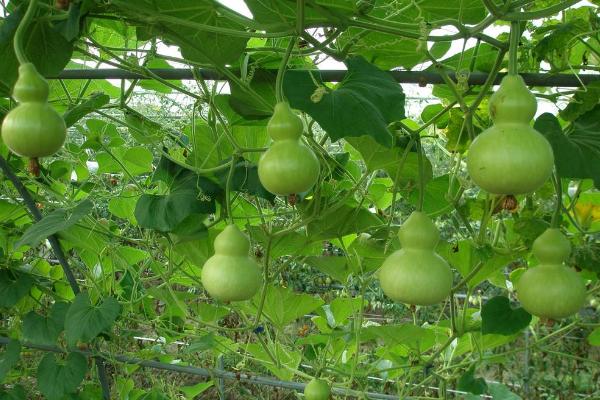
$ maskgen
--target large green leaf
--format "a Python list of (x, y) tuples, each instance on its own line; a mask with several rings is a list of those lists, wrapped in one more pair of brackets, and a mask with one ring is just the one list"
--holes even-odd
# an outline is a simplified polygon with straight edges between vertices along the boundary
[(99, 334), (104, 331), (109, 330), (120, 313), (120, 306), (117, 300), (112, 297), (107, 297), (100, 303), (96, 305), (91, 304), (89, 296), (85, 291), (76, 296), (74, 301), (69, 308), (65, 320), (65, 338), (70, 345), (75, 345), (77, 341), (88, 342), (95, 338)]
[[(401, 184), (408, 184), (412, 182), (411, 186), (415, 187), (419, 179), (419, 164), (416, 152), (410, 151), (407, 155), (399, 175), (398, 174), (399, 166), (405, 150), (403, 147), (397, 146), (390, 148), (385, 147), (378, 143), (372, 137), (365, 136), (357, 138), (346, 138), (347, 142), (356, 150), (359, 152), (369, 171), (374, 171), (380, 169), (385, 170), (392, 180), (395, 180), (397, 176)], [(432, 166), (427, 157), (424, 157), (424, 176), (427, 183), (432, 177)]]
[(482, 334), (499, 334), (508, 336), (518, 332), (528, 326), (531, 321), (532, 316), (521, 307), (513, 308), (510, 305), (510, 301), (507, 297), (501, 296), (497, 296), (487, 301), (483, 306), (481, 311), (482, 325)]
[(47, 345), (55, 345), (58, 337), (64, 328), (64, 323), (69, 304), (58, 302), (53, 305), (47, 317), (40, 315), (33, 311), (29, 312), (23, 319), (23, 326), (22, 330), (24, 339), (33, 343)]
[(480, 377), (476, 379), (474, 375), (475, 369), (475, 364), (473, 364), (459, 379), (457, 388), (460, 390), (478, 395), (484, 394), (487, 390), (487, 385), (486, 380)]
[(200, 176), (189, 170), (183, 168), (163, 157), (153, 176), (153, 181), (162, 181), (169, 186), (169, 194), (145, 194), (140, 197), (135, 207), (135, 217), (141, 227), (157, 230), (163, 232), (171, 232), (191, 214), (209, 214), (216, 210), (215, 200), (221, 198), (222, 190), (215, 182), (208, 178)]
[(90, 213), (93, 208), (93, 203), (89, 200), (84, 200), (72, 209), (58, 209), (45, 216), (26, 230), (23, 235), (16, 244), (17, 248), (24, 245), (35, 246), (48, 237), (56, 233), (67, 229), (74, 225)]
[[(246, 0), (245, 2), (251, 12), (253, 17), (267, 32), (274, 32), (292, 29), (295, 27), (296, 21), (297, 6), (295, 0)], [(354, 12), (357, 8), (355, 0), (316, 0), (313, 2), (307, 2), (305, 6), (304, 25), (327, 22), (327, 11), (323, 12), (322, 9), (328, 10), (329, 12), (346, 14)]]
[[(292, 289), (277, 286), (269, 285), (267, 289), (263, 312), (275, 326), (281, 329), (285, 326), (308, 313), (310, 313), (323, 304), (322, 299), (305, 294), (295, 293)], [(258, 305), (259, 300), (258, 296), (254, 298), (255, 305)]]
[(587, 340), (592, 346), (600, 346), (600, 327), (597, 327), (588, 335)]
[(20, 358), (21, 346), (20, 342), (17, 340), (11, 339), (6, 346), (4, 351), (0, 356), (0, 384), (3, 383), (6, 376), (11, 369), (16, 365)]
[(0, 307), (8, 308), (14, 306), (18, 301), (29, 293), (34, 284), (32, 277), (28, 274), (6, 269), (0, 269)]
[[(56, 28), (52, 26), (47, 18), (36, 18), (29, 26), (23, 35), (26, 39), (24, 43), (24, 50), (29, 60), (35, 64), (39, 72), (43, 75), (57, 75), (67, 64), (71, 58), (73, 47)], [(0, 72), (0, 92), (12, 87), (17, 77), (18, 64), (13, 47), (13, 38), (16, 28), (24, 13), (24, 9), (27, 3), (23, 2), (21, 6), (11, 13), (0, 27)]]
[(556, 168), (559, 176), (566, 178), (584, 179), (589, 178), (593, 179), (596, 187), (600, 189), (600, 105), (597, 106), (574, 121), (571, 127), (564, 132), (555, 116), (549, 113), (542, 114), (535, 122), (534, 127), (548, 139), (553, 148)]
[(83, 380), (87, 372), (87, 358), (81, 354), (76, 352), (71, 352), (66, 358), (65, 363), (59, 363), (53, 353), (47, 353), (38, 365), (37, 374), (37, 387), (48, 400), (62, 400), (67, 395), (76, 391)]
[(292, 349), (286, 348), (279, 340), (267, 345), (269, 348), (270, 354), (275, 354), (280, 365), (276, 365), (270, 357), (269, 353), (258, 343), (251, 343), (246, 346), (246, 350), (251, 354), (274, 375), (280, 379), (285, 380), (291, 380), (294, 375), (294, 370), (298, 368), (302, 357), (301, 353)]
[[(126, 0), (113, 3), (123, 12), (137, 18), (144, 20), (144, 24), (141, 28), (147, 33), (147, 37), (160, 36), (180, 47), (183, 57), (189, 60), (201, 63), (214, 63), (223, 65), (235, 62), (244, 50), (248, 39), (242, 36), (229, 35), (225, 32), (215, 32), (208, 29), (201, 29), (202, 25), (224, 30), (245, 31), (246, 27), (227, 18), (219, 9), (218, 2), (214, 0), (205, 0), (201, 2), (194, 0), (163, 1), (159, 2), (151, 0)], [(198, 26), (188, 25), (185, 23), (196, 24)]]
[(418, 350), (422, 352), (432, 348), (439, 340), (442, 335), (438, 332), (431, 329), (427, 329), (411, 324), (402, 324), (400, 325), (372, 326), (363, 329), (361, 335), (361, 340), (366, 341), (380, 339), (388, 346), (399, 345), (399, 344), (407, 346), (412, 349)]
[[(345, 61), (348, 71), (342, 83), (334, 90), (326, 89), (320, 79), (319, 71), (289, 71), (285, 74), (284, 83), (284, 92), (292, 107), (306, 112), (319, 123), (333, 141), (348, 137), (371, 136), (377, 143), (390, 148), (393, 143), (393, 136), (387, 124), (404, 118), (404, 106), (405, 96), (400, 85), (387, 73), (370, 64), (360, 57), (352, 57)], [(318, 88), (322, 93), (316, 93)]]
[[(236, 162), (231, 181), (231, 190), (246, 193), (263, 198), (273, 203), (276, 196), (266, 190), (259, 180), (258, 173), (258, 169), (257, 165), (244, 160)], [(222, 187), (226, 187), (229, 174), (229, 169), (223, 170), (218, 174)]]

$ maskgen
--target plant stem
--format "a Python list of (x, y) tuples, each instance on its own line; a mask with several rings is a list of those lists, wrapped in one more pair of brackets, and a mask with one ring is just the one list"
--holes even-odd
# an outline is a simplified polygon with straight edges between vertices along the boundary
[(226, 182), (225, 195), (225, 202), (228, 224), (234, 224), (232, 213), (231, 206), (231, 186), (236, 165), (237, 161), (237, 157), (234, 155), (231, 162), (228, 173)]
[(512, 21), (511, 24), (510, 39), (509, 54), (508, 75), (518, 75), (518, 51), (520, 36), (521, 36), (520, 29), (519, 21)]
[(276, 78), (276, 98), (278, 102), (284, 101), (283, 86), (283, 77), (285, 73), (287, 65), (291, 55), (291, 53), (296, 43), (296, 38), (291, 38), (283, 58), (282, 58)]
[(556, 173), (552, 175), (552, 180), (555, 188), (556, 196), (556, 204), (554, 212), (552, 217), (551, 224), (551, 228), (557, 228), (560, 223), (560, 219), (562, 208), (562, 189), (560, 177)]
[(423, 150), (421, 142), (420, 137), (415, 141), (415, 145), (417, 150), (418, 163), (419, 173), (419, 194), (417, 207), (417, 211), (422, 211), (423, 207), (425, 191), (425, 184), (424, 161), (424, 157)]
[(13, 43), (14, 47), (15, 54), (20, 65), (24, 64), (29, 62), (25, 53), (23, 43), (23, 36), (24, 32), (29, 25), (33, 17), (35, 11), (37, 7), (38, 0), (29, 0), (26, 12), (23, 18), (20, 22), (16, 30)]

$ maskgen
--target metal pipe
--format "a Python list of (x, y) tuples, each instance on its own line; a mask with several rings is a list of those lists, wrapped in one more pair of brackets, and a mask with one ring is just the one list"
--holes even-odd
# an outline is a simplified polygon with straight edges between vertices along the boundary
[[(143, 367), (169, 371), (210, 378), (219, 378), (227, 380), (235, 380), (255, 384), (284, 388), (299, 391), (303, 391), (307, 384), (301, 382), (283, 381), (268, 377), (261, 376), (238, 372), (231, 372), (218, 369), (212, 370), (198, 367), (165, 363), (151, 360), (147, 360), (123, 355), (111, 355), (93, 354), (89, 351), (74, 349), (73, 352), (77, 352), (87, 356), (101, 357), (110, 360), (115, 360), (122, 363), (137, 365)], [(397, 396), (371, 392), (362, 392), (350, 389), (332, 387), (332, 393), (358, 398), (365, 395), (368, 399), (387, 400), (398, 400)], [(65, 353), (66, 351), (56, 346), (42, 345), (25, 342), (21, 342), (21, 346), (33, 349), (50, 352), (61, 353)], [(8, 344), (11, 339), (7, 337), (0, 337), (0, 346)], [(406, 398), (403, 400), (408, 400), (411, 398)]]
[[(579, 87), (583, 84), (587, 85), (593, 82), (600, 81), (600, 74), (582, 74), (578, 75), (568, 74), (534, 73), (520, 73), (527, 85), (534, 86), (557, 87)], [(67, 69), (56, 75), (47, 76), (48, 79), (153, 79), (150, 75), (119, 69)], [(433, 84), (440, 84), (445, 83), (438, 73), (429, 71), (395, 71), (389, 72), (398, 83), (409, 83), (422, 85)], [(191, 69), (150, 69), (151, 72), (161, 78), (169, 80), (193, 80), (194, 76)], [(313, 70), (312, 72), (320, 75), (322, 80), (338, 82), (343, 79), (347, 71), (343, 70)], [(220, 72), (207, 69), (201, 69), (196, 72), (205, 80), (227, 80)], [(482, 85), (486, 80), (488, 73), (472, 72), (469, 76), (468, 81), (470, 85)], [(493, 83), (498, 84), (506, 74), (500, 72)], [(455, 73), (447, 73), (452, 79), (456, 80)], [(271, 71), (274, 75), (277, 71)]]

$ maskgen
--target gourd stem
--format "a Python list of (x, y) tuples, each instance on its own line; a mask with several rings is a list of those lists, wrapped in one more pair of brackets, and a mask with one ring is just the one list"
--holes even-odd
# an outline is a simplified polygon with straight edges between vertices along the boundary
[(278, 103), (284, 101), (283, 88), (283, 79), (290, 56), (292, 51), (295, 46), (297, 39), (296, 37), (291, 38), (283, 58), (282, 59), (276, 78), (276, 98)]
[(552, 217), (551, 224), (551, 228), (558, 228), (560, 221), (560, 217), (562, 209), (562, 191), (561, 180), (559, 175), (555, 173), (552, 177), (553, 184), (554, 184), (556, 195), (556, 204), (554, 212)]
[(225, 204), (228, 223), (231, 225), (234, 224), (232, 212), (231, 207), (231, 186), (236, 165), (237, 161), (237, 157), (234, 155), (231, 161), (231, 163), (227, 177), (225, 191)]
[(20, 65), (24, 64), (29, 62), (25, 54), (23, 46), (23, 35), (25, 30), (31, 22), (34, 13), (37, 7), (38, 0), (29, 0), (29, 3), (26, 12), (24, 16), (20, 22), (15, 32), (13, 43), (14, 47), (15, 54)]
[(422, 211), (423, 207), (425, 190), (425, 183), (424, 179), (425, 175), (424, 170), (424, 163), (423, 150), (421, 142), (420, 137), (415, 141), (415, 145), (417, 150), (418, 163), (419, 175), (419, 194), (417, 207), (417, 211)]
[(510, 42), (509, 50), (509, 54), (508, 75), (518, 75), (518, 49), (520, 37), (521, 36), (520, 29), (519, 21), (511, 21)]

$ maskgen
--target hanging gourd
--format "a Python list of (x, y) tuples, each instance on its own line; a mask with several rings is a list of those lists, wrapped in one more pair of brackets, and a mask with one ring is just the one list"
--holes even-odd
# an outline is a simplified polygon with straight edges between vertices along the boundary
[(288, 103), (283, 101), (276, 104), (273, 115), (267, 126), (267, 132), (273, 141), (270, 147), (261, 157), (258, 164), (258, 176), (263, 186), (270, 192), (277, 195), (285, 195), (296, 194), (308, 191), (317, 181), (320, 170), (319, 162), (312, 150), (302, 143), (301, 138), (303, 130), (303, 124), (301, 120), (290, 108)]
[(535, 316), (553, 319), (561, 319), (576, 313), (584, 304), (586, 297), (586, 290), (583, 280), (573, 269), (566, 267), (564, 263), (570, 255), (571, 249), (570, 243), (558, 229), (548, 229), (534, 241), (532, 252), (540, 264), (527, 270), (516, 283), (517, 296), (524, 309)]
[(234, 225), (228, 225), (215, 239), (214, 244), (215, 254), (206, 261), (201, 272), (202, 284), (211, 297), (224, 302), (248, 300), (254, 296), (261, 286), (263, 281), (260, 268), (257, 262), (248, 256), (250, 245), (248, 238)]
[(38, 72), (33, 63), (26, 63), (19, 66), (19, 75), (13, 90), (13, 97), (19, 104), (8, 113), (3, 121), (1, 131), (2, 139), (8, 148), (17, 155), (34, 159), (51, 155), (57, 152), (62, 146), (66, 137), (66, 126), (63, 118), (48, 102), (49, 88), (47, 82)]
[(477, 136), (470, 145), (467, 156), (467, 166), (470, 177), (479, 187), (492, 194), (512, 195), (530, 193), (540, 188), (551, 175), (554, 163), (553, 151), (545, 137), (529, 125), (537, 110), (537, 102), (535, 97), (527, 87), (521, 76), (516, 73), (516, 57), (518, 42), (518, 23), (513, 25), (511, 41), (511, 61), (509, 65), (509, 74), (502, 79), (499, 89), (489, 99), (489, 114), (494, 124)]
[(413, 305), (431, 305), (443, 301), (449, 294), (452, 287), (453, 275), (449, 266), (445, 260), (434, 251), (439, 239), (439, 232), (437, 228), (428, 216), (422, 212), (414, 211), (399, 229), (398, 237), (402, 247), (387, 257), (379, 271), (380, 286), (386, 295), (395, 301)]

